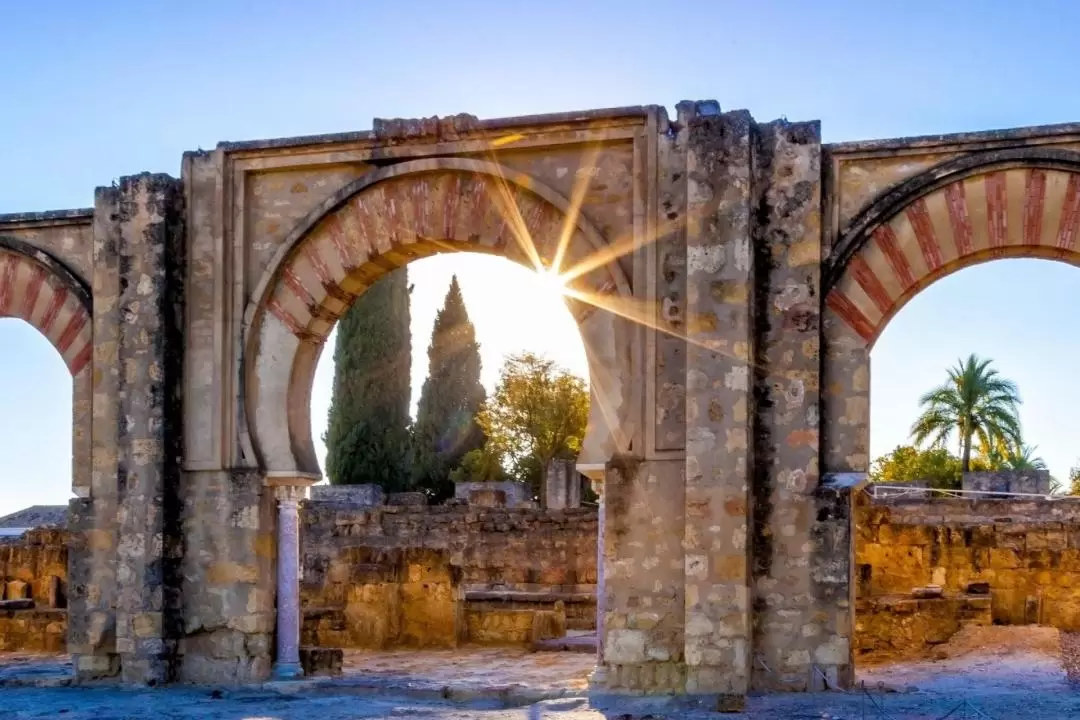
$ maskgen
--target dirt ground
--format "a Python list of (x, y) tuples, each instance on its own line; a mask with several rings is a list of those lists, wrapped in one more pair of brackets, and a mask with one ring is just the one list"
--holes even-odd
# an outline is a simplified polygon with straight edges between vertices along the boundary
[(969, 626), (963, 629), (946, 643), (937, 647), (931, 660), (868, 664), (857, 668), (857, 678), (873, 689), (880, 683), (897, 691), (906, 689), (962, 696), (975, 696), (1019, 690), (1044, 691), (1069, 691), (1070, 687), (1062, 658), (1062, 641), (1058, 630), (1046, 627)]
[[(1062, 655), (1062, 639), (1054, 629), (1033, 627), (969, 628), (938, 648), (934, 659), (867, 666), (859, 669), (860, 687), (847, 692), (751, 696), (745, 713), (724, 715), (679, 707), (661, 699), (587, 697), (587, 678), (595, 659), (589, 653), (529, 653), (517, 650), (472, 648), (466, 651), (347, 653), (344, 678), (328, 681), (303, 681), (240, 689), (173, 687), (150, 691), (106, 687), (57, 687), (70, 677), (70, 666), (63, 656), (0, 656), (0, 710), (6, 718), (20, 719), (65, 717), (71, 720), (106, 720), (134, 718), (199, 718), (207, 720), (342, 720), (360, 718), (426, 718), (432, 720), (692, 720), (725, 717), (759, 720), (849, 720), (887, 718), (894, 720), (938, 720), (945, 717), (999, 720), (1080, 717), (1080, 688), (1068, 682)], [(1065, 644), (1074, 643), (1076, 635), (1065, 635)]]

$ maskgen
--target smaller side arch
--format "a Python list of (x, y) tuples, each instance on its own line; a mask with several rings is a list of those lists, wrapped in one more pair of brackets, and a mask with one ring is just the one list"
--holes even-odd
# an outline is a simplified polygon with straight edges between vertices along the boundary
[(1058, 259), (1080, 265), (1080, 153), (1056, 149), (1018, 148), (962, 157), (942, 164), (883, 193), (863, 210), (838, 243), (825, 268), (825, 305), (870, 348), (891, 318), (918, 292), (942, 277), (969, 266), (997, 258), (1026, 257)]
[(870, 239), (875, 229), (902, 211), (914, 201), (943, 187), (970, 177), (1013, 168), (1039, 168), (1073, 173), (1080, 172), (1080, 152), (1055, 148), (1024, 147), (980, 152), (962, 156), (939, 164), (882, 192), (869, 202), (849, 223), (841, 232), (823, 269), (823, 289), (826, 294), (842, 276), (850, 260)]
[(90, 431), (92, 394), (91, 371), (93, 350), (91, 293), (86, 283), (56, 258), (22, 240), (8, 236), (0, 236), (0, 318), (9, 317), (21, 319), (39, 331), (59, 353), (73, 376), (73, 454), (72, 487), (76, 496), (89, 497), (91, 483), (91, 442)]

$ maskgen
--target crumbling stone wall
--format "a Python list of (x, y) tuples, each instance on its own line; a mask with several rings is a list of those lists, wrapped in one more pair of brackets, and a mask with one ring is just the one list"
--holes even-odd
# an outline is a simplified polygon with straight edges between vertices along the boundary
[(904, 658), (925, 658), (932, 653), (935, 646), (945, 643), (964, 627), (971, 625), (992, 625), (991, 597), (965, 594), (954, 596), (930, 598), (891, 595), (878, 597), (860, 598), (856, 604), (855, 645), (857, 661), (870, 662), (886, 661)]
[(66, 648), (67, 620), (67, 548), (68, 534), (65, 530), (52, 528), (31, 529), (20, 537), (0, 539), (0, 646), (0, 651), (48, 652), (64, 652)]
[(67, 606), (68, 534), (64, 529), (44, 528), (35, 528), (16, 538), (0, 538), (0, 600), (31, 599), (37, 608), (63, 609)]
[(973, 584), (987, 584), (994, 624), (1043, 624), (1069, 631), (1080, 631), (1080, 597), (1075, 590), (1080, 581), (1080, 501), (1071, 498), (1049, 501), (980, 500), (938, 498), (920, 501), (864, 502), (857, 509), (855, 558), (859, 601), (897, 595), (909, 596), (914, 588), (939, 584), (948, 596), (966, 594)]
[(575, 599), (563, 613), (585, 622), (595, 620), (597, 518), (595, 509), (542, 510), (533, 508), (477, 507), (457, 504), (440, 506), (357, 506), (330, 499), (306, 501), (301, 511), (303, 644), (331, 647), (454, 647), (460, 642), (520, 643), (528, 639), (534, 616), (542, 607), (551, 610), (560, 597)]
[(1048, 495), (1051, 490), (1051, 477), (1048, 470), (1030, 470), (1026, 471), (985, 471), (964, 473), (962, 479), (962, 488), (967, 491), (1036, 494)]

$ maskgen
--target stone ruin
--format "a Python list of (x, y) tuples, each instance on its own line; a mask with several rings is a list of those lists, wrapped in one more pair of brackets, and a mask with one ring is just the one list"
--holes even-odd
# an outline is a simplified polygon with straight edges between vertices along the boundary
[[(72, 372), (73, 404), (67, 643), (78, 679), (115, 678), (129, 684), (252, 682), (301, 674), (300, 500), (322, 477), (312, 435), (310, 393), (317, 360), (337, 318), (372, 281), (413, 260), (446, 251), (485, 251), (531, 267), (573, 267), (571, 308), (590, 364), (591, 411), (577, 467), (600, 487), (599, 658), (592, 686), (605, 692), (689, 695), (733, 706), (751, 690), (807, 690), (851, 686), (854, 676), (854, 535), (851, 487), (828, 483), (829, 476), (865, 473), (869, 467), (870, 350), (888, 323), (916, 293), (949, 272), (997, 257), (1039, 257), (1079, 264), (1080, 126), (1068, 125), (917, 138), (822, 144), (819, 122), (763, 121), (707, 100), (525, 117), (481, 120), (469, 116), (376, 122), (374, 131), (244, 142), (184, 154), (179, 178), (144, 172), (96, 189), (92, 208), (0, 215), (0, 314), (22, 317), (51, 342)], [(506, 490), (487, 496), (485, 512), (512, 513)]]
[(966, 625), (1047, 625), (1066, 632), (1080, 632), (1080, 597), (1073, 578), (1080, 578), (1080, 498), (1060, 497), (1053, 499), (1021, 498), (860, 498), (856, 508), (855, 566), (857, 575), (855, 641), (856, 658), (888, 659), (926, 656)]

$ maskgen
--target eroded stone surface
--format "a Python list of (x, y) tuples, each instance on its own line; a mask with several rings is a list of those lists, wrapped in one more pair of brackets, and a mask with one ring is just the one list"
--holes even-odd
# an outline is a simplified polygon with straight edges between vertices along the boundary
[(271, 486), (287, 478), (304, 485), (319, 479), (311, 435), (310, 385), (326, 336), (352, 300), (383, 273), (435, 252), (473, 250), (571, 273), (572, 304), (589, 360), (593, 404), (579, 469), (604, 483), (599, 670), (592, 684), (606, 690), (740, 696), (752, 687), (803, 690), (852, 682), (852, 506), (847, 493), (819, 487), (822, 474), (868, 470), (870, 346), (894, 312), (931, 281), (972, 263), (1010, 255), (1080, 261), (1079, 127), (1067, 126), (926, 139), (822, 145), (816, 123), (761, 122), (706, 101), (679, 103), (675, 119), (657, 106), (482, 122), (470, 117), (378, 121), (375, 132), (234, 144), (184, 155), (183, 180), (143, 174), (97, 190), (94, 209), (0, 217), (0, 315), (26, 316), (52, 340), (75, 374), (75, 469), (70, 510), (68, 646), (79, 677), (118, 676), (128, 681), (254, 682), (268, 677), (274, 657), (277, 598), (277, 509)]

